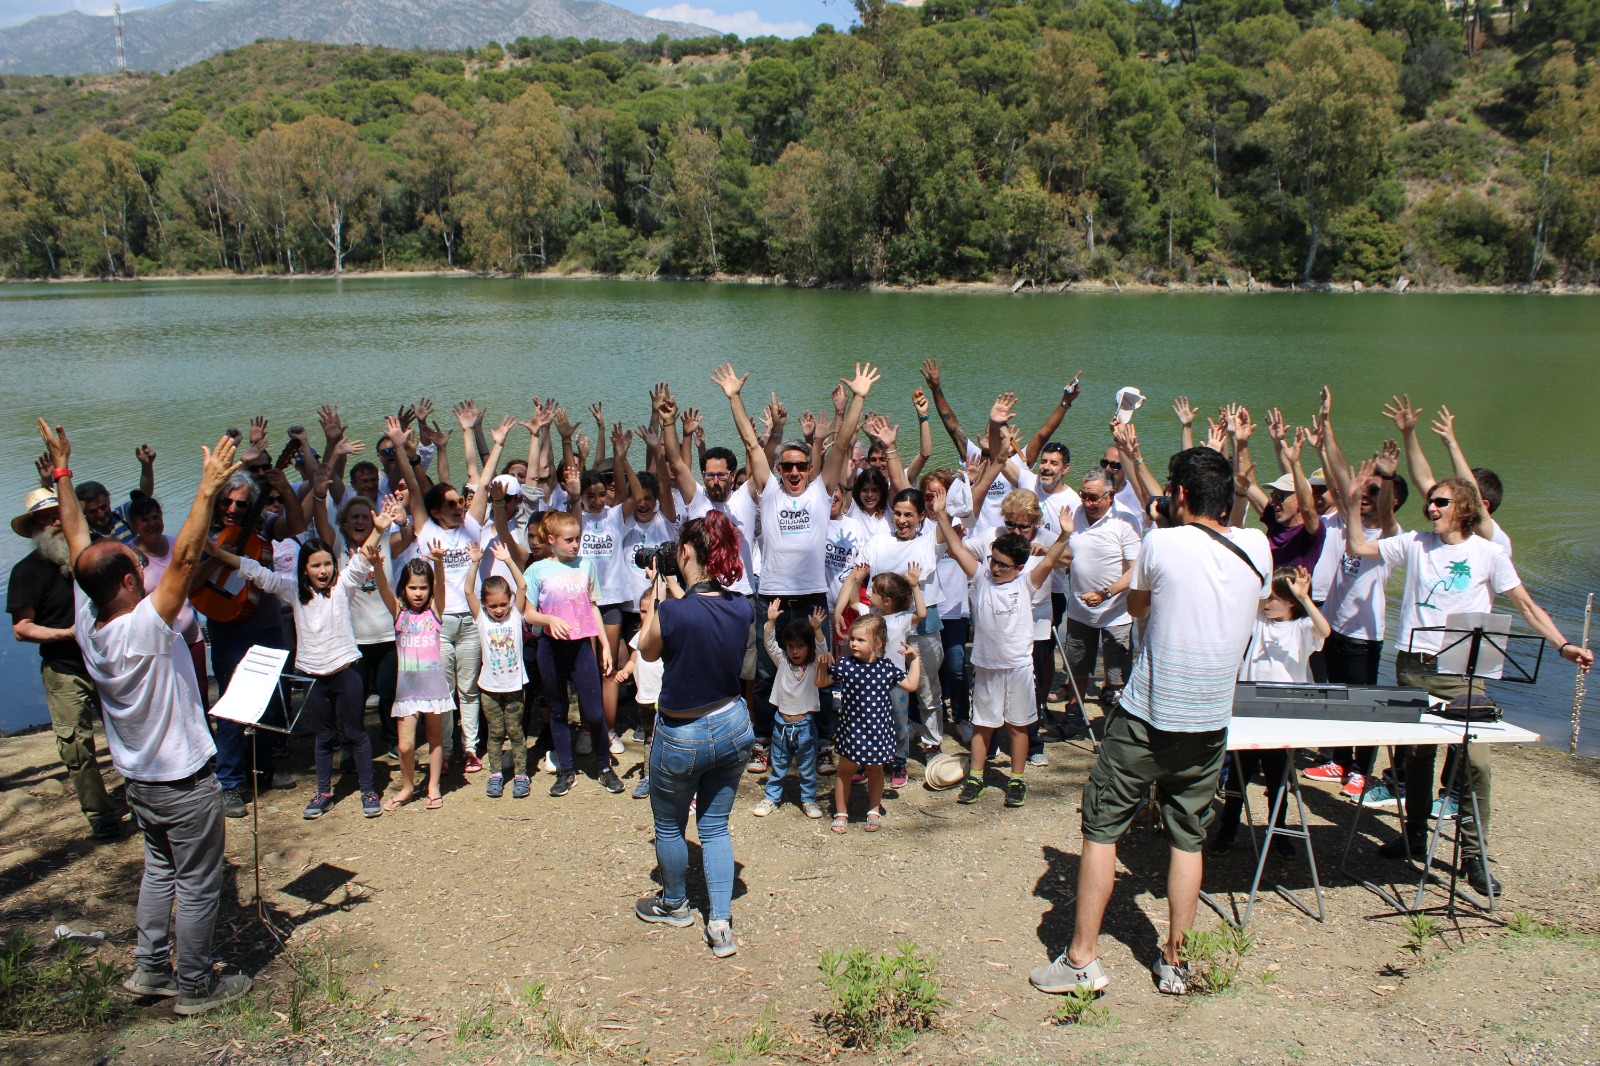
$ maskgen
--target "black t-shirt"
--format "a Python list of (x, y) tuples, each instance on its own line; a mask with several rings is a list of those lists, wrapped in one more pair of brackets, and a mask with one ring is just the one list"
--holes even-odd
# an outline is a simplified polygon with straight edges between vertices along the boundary
[[(32, 607), (34, 623), (47, 628), (71, 629), (74, 624), (73, 582), (62, 574), (59, 567), (35, 550), (16, 564), (11, 573), (7, 596), (7, 610), (15, 622), (19, 612)], [(42, 663), (59, 669), (82, 673), (84, 668), (81, 652), (73, 638), (39, 645)]]

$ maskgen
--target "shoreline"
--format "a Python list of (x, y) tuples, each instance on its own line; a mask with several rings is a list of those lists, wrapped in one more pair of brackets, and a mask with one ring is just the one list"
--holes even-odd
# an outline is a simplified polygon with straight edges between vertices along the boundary
[(278, 281), (381, 280), (455, 278), (502, 281), (535, 280), (683, 283), (761, 286), (823, 291), (914, 294), (1035, 295), (1206, 294), (1237, 295), (1294, 294), (1404, 295), (1415, 294), (1565, 296), (1600, 296), (1600, 285), (1430, 285), (1408, 280), (1402, 289), (1393, 285), (1367, 286), (1352, 282), (1281, 286), (1252, 281), (1244, 284), (1185, 282), (1155, 283), (1092, 279), (1036, 285), (1029, 279), (985, 281), (944, 281), (920, 284), (868, 283), (816, 283), (789, 281), (776, 276), (718, 274), (701, 277), (676, 275), (612, 274), (589, 271), (551, 271), (522, 275), (486, 273), (457, 268), (409, 270), (387, 269), (284, 274), (215, 272), (108, 278), (86, 276), (32, 279), (3, 279), (6, 285), (161, 283), (196, 281)]

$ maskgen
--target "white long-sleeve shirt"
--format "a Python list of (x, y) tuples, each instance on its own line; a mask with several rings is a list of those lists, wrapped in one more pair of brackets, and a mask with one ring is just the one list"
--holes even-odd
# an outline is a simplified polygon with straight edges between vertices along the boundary
[(308, 603), (300, 603), (297, 577), (278, 574), (247, 558), (241, 558), (240, 574), (247, 580), (291, 606), (297, 633), (295, 667), (302, 673), (318, 676), (331, 675), (359, 659), (349, 601), (371, 573), (371, 565), (363, 554), (352, 557), (327, 595), (313, 595)]

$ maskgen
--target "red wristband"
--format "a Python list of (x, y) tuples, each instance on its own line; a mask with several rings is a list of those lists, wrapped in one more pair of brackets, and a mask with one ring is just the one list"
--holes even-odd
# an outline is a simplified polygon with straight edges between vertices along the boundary
[(52, 481), (58, 481), (63, 478), (72, 478), (73, 474), (70, 468), (52, 468)]

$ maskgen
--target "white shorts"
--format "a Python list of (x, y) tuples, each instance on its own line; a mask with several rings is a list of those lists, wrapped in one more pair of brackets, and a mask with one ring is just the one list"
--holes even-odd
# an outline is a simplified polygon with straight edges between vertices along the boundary
[(1033, 723), (1039, 717), (1035, 699), (1033, 668), (1031, 662), (1027, 665), (1003, 669), (974, 667), (974, 684), (971, 709), (971, 721), (974, 726), (997, 728), (1004, 724), (1023, 726)]

